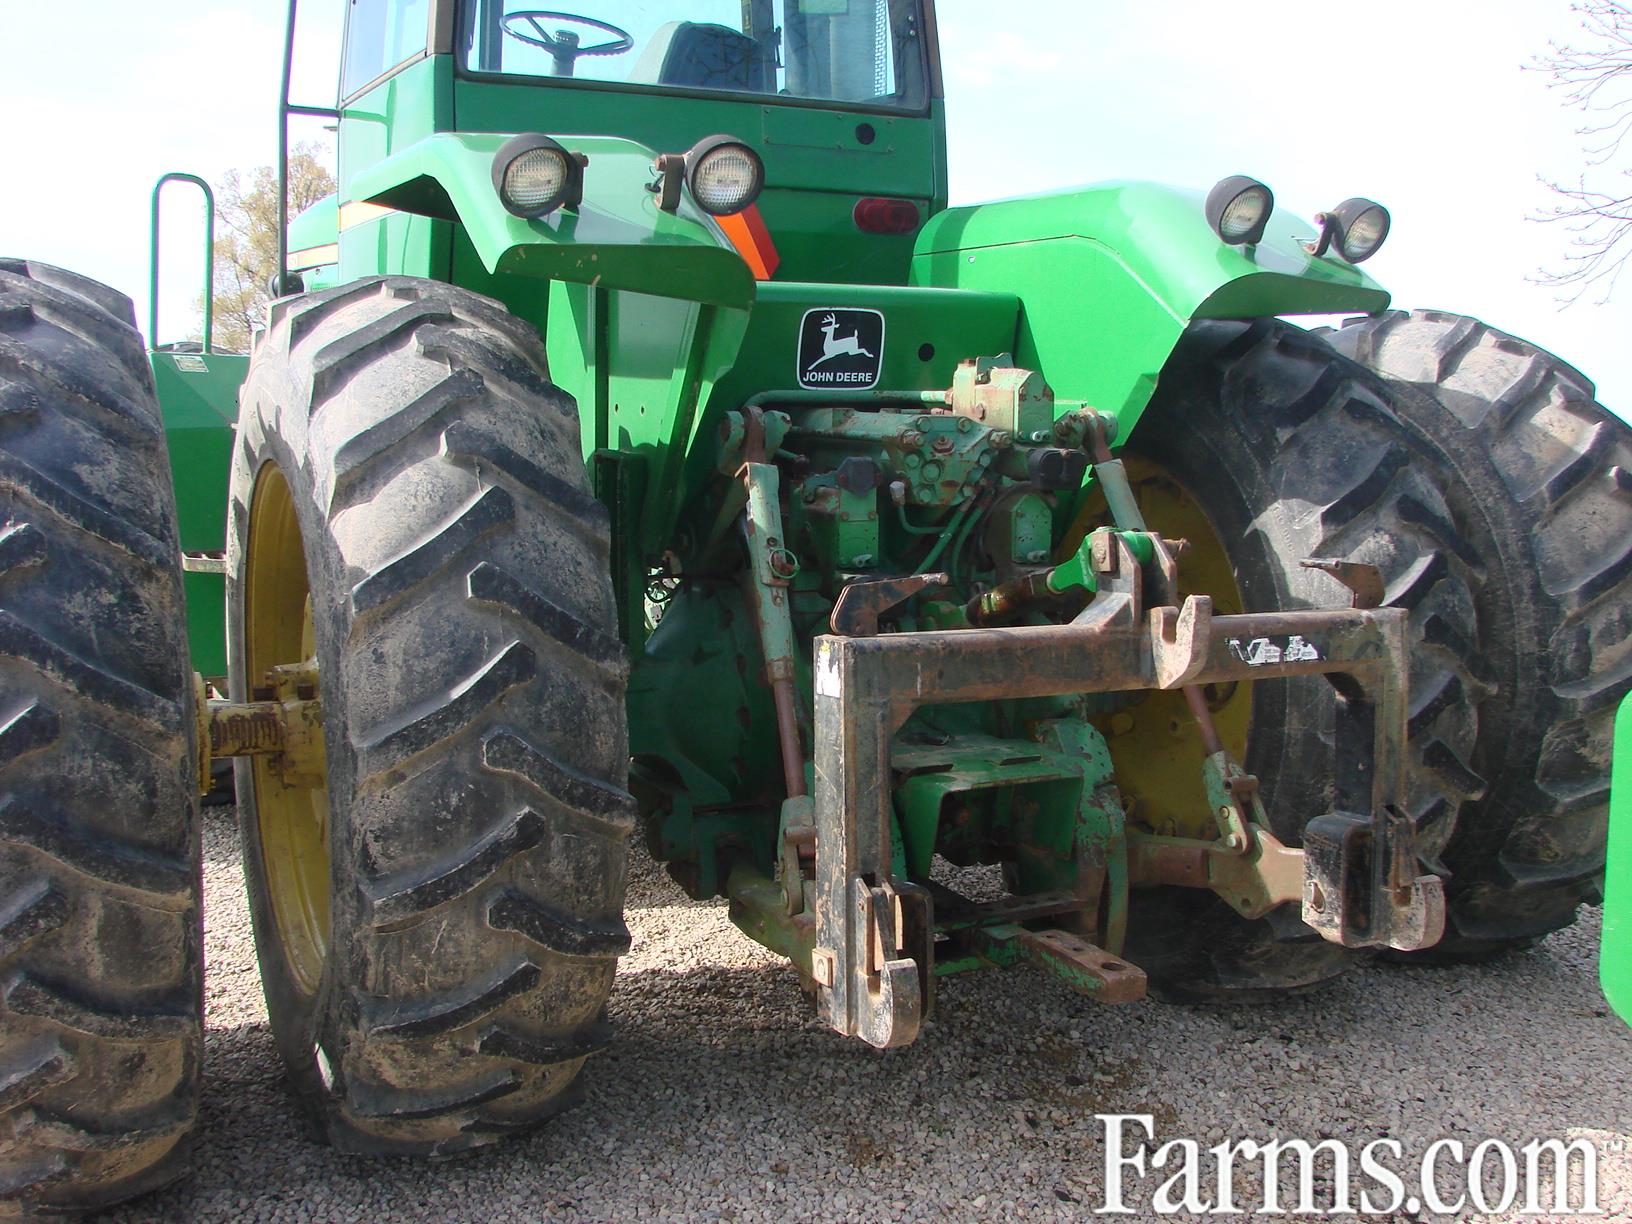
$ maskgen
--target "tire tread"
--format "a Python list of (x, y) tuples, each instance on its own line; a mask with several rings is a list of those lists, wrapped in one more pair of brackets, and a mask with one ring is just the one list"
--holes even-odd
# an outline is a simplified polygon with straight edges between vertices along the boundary
[[(1577, 904), (1597, 898), (1607, 797), (1604, 788), (1615, 705), (1632, 684), (1632, 654), (1621, 609), (1632, 603), (1632, 514), (1624, 475), (1632, 458), (1632, 431), (1597, 404), (1592, 383), (1555, 356), (1472, 318), (1438, 311), (1392, 311), (1322, 333), (1332, 347), (1377, 372), (1396, 390), (1401, 412), (1434, 441), (1461, 471), (1495, 470), (1495, 480), (1469, 487), (1467, 518), (1480, 520), (1493, 544), (1485, 599), (1511, 599), (1519, 634), (1508, 641), (1482, 636), (1475, 648), (1514, 672), (1506, 690), (1493, 693), (1498, 727), (1482, 742), (1480, 760), (1490, 778), (1485, 800), (1465, 810), (1444, 861), (1449, 869), (1450, 933), (1429, 960), (1482, 959), (1504, 948), (1520, 947), (1572, 920)], [(1584, 546), (1579, 535), (1585, 521), (1602, 547)], [(1569, 750), (1548, 749), (1567, 737)]]
[(200, 877), (190, 683), (176, 518), (162, 420), (130, 300), (93, 280), (39, 262), (0, 258), (0, 692), (0, 1075), (0, 1216), (100, 1209), (183, 1176), (197, 1110), (202, 1034)]

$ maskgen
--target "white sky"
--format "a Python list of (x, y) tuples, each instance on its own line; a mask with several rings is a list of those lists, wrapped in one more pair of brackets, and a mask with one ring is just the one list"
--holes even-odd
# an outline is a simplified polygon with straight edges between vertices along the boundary
[[(1240, 171), (1270, 183), (1279, 203), (1309, 215), (1350, 195), (1369, 195), (1389, 206), (1395, 220), (1388, 246), (1367, 266), (1401, 304), (1469, 312), (1556, 351), (1597, 381), (1603, 401), (1632, 415), (1632, 276), (1609, 306), (1589, 298), (1562, 310), (1556, 291), (1528, 280), (1564, 253), (1564, 232), (1526, 220), (1549, 201), (1537, 175), (1572, 178), (1581, 164), (1578, 116), (1523, 65), (1552, 38), (1571, 38), (1579, 28), (1566, 0), (1383, 0), (1342, 6), (1299, 0), (1115, 3), (1083, 0), (940, 0), (947, 77), (953, 201), (968, 202), (1109, 178), (1140, 177), (1201, 187)], [(0, 0), (0, 45), (11, 48), (0, 92), (0, 251), (60, 263), (129, 292), (146, 323), (148, 192), (163, 170), (190, 170), (208, 177), (273, 161), (283, 5), (280, 0), (86, 0), (52, 3)], [(178, 188), (165, 238), (164, 339), (182, 336), (198, 279), (198, 209)], [(295, 99), (319, 103), (332, 100), (335, 52), (328, 32), (341, 0), (305, 0)], [(318, 122), (305, 120), (297, 135), (323, 136)]]

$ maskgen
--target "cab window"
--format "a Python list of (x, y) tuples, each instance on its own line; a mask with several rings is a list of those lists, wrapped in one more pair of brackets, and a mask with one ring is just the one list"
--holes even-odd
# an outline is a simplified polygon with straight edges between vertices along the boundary
[(555, 82), (574, 80), (714, 93), (748, 92), (774, 98), (819, 100), (890, 109), (922, 109), (927, 101), (923, 24), (919, 0), (576, 0), (574, 12), (539, 11), (536, 0), (465, 0), (461, 21), (462, 63), (467, 71), (539, 78)]
[(424, 53), (427, 46), (430, 0), (348, 0), (341, 96), (347, 98), (389, 70)]

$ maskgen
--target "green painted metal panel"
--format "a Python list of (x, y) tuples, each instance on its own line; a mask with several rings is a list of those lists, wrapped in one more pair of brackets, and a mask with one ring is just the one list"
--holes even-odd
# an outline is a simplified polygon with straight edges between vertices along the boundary
[[(938, 108), (926, 116), (886, 115), (773, 102), (756, 95), (717, 98), (553, 84), (547, 77), (525, 84), (489, 79), (459, 78), (453, 83), (458, 129), (465, 132), (539, 130), (559, 138), (594, 135), (629, 140), (659, 151), (682, 152), (706, 135), (727, 132), (755, 148), (766, 162), (768, 184), (785, 189), (862, 192), (945, 199), (945, 168), (935, 128), (942, 118)], [(875, 130), (873, 144), (863, 144), (857, 132), (863, 123)]]
[[(181, 548), (186, 551), (219, 551), (224, 548), (230, 459), (237, 413), (237, 394), (249, 366), (247, 355), (153, 352), (149, 354), (165, 428), (177, 504)], [(224, 577), (214, 574), (188, 573), (184, 578), (192, 668), (209, 678), (226, 675)]]
[[(946, 203), (944, 116), (939, 101), (926, 116), (879, 115), (774, 103), (558, 87), (543, 79), (527, 84), (454, 78), (451, 57), (438, 55), (406, 69), (344, 108), (340, 130), (341, 204), (369, 199), (418, 215), (461, 220), (488, 271), (564, 277), (558, 252), (512, 248), (603, 244), (732, 249), (716, 225), (688, 207), (681, 219), (661, 213), (647, 189), (656, 153), (683, 151), (704, 136), (727, 131), (755, 147), (766, 161), (767, 185), (759, 205), (781, 261), (776, 278), (900, 284), (906, 277), (912, 237), (865, 234), (853, 222), (854, 204), (865, 195), (910, 198), (926, 217)], [(535, 223), (512, 217), (499, 206), (489, 178), (492, 153), (508, 133), (542, 129), (590, 157), (584, 210)], [(600, 278), (651, 293), (683, 293), (739, 306), (746, 297), (743, 285), (710, 289), (712, 279), (742, 282), (746, 271), (706, 267), (713, 255), (654, 260), (649, 250), (608, 260), (608, 252), (585, 252), (576, 279)], [(402, 268), (408, 249), (426, 241), (423, 233), (402, 230), (403, 218), (381, 218), (344, 231), (345, 278)], [(452, 137), (455, 143), (412, 148), (434, 131)]]
[(451, 57), (426, 59), (395, 75), (342, 108), (337, 141), (339, 180), (337, 200), (341, 263), (335, 279), (341, 283), (374, 274), (397, 274), (447, 279), (450, 271), (451, 224), (406, 212), (378, 215), (359, 221), (348, 217), (346, 205), (361, 199), (354, 182), (400, 150), (406, 149), (451, 120)]
[[(871, 308), (884, 314), (885, 333), (879, 389), (917, 391), (949, 387), (956, 362), (968, 356), (1006, 351), (1014, 344), (1019, 299), (1008, 293), (817, 283), (763, 284), (729, 368), (721, 371), (693, 430), (693, 438), (714, 439), (724, 413), (758, 394), (796, 388), (799, 329), (807, 311), (851, 307)], [(688, 446), (671, 506), (675, 515), (697, 494), (715, 458), (712, 440), (705, 446)], [(659, 549), (666, 543), (660, 537), (673, 526), (658, 519), (650, 521), (650, 546)]]
[[(766, 188), (758, 205), (782, 261), (773, 280), (898, 283), (905, 281), (912, 237), (864, 234), (853, 223), (854, 204), (865, 195), (912, 199), (925, 217), (945, 206), (947, 189), (944, 112), (938, 100), (926, 116), (883, 115), (768, 102), (763, 98), (719, 99), (557, 86), (544, 79), (527, 85), (459, 78), (454, 84), (459, 129), (466, 131), (542, 130), (576, 149), (578, 136), (599, 135), (633, 141), (649, 151), (682, 152), (704, 136), (727, 132), (755, 148), (766, 164)], [(609, 201), (613, 186), (592, 161), (586, 176), (586, 193), (597, 205)], [(860, 140), (864, 125), (874, 132), (870, 145)]]
[[(713, 468), (715, 435), (724, 412), (763, 392), (796, 388), (798, 330), (807, 310), (861, 306), (881, 311), (887, 320), (880, 387), (910, 391), (948, 387), (956, 362), (967, 356), (1007, 351), (1015, 345), (1019, 300), (1014, 294), (941, 289), (775, 282), (760, 284), (751, 310), (720, 309), (682, 300), (558, 282), (551, 293), (546, 334), (552, 378), (578, 400), (586, 456), (606, 447), (628, 452), (650, 468), (646, 485), (651, 492), (640, 514), (640, 548), (653, 557), (671, 542), (681, 510), (701, 491)], [(539, 318), (537, 300), (522, 304), (524, 317)], [(497, 285), (508, 305), (519, 305)]]
[(1375, 312), (1388, 306), (1388, 294), (1362, 270), (1332, 257), (1313, 258), (1300, 245), (1315, 232), (1289, 212), (1275, 212), (1263, 242), (1252, 248), (1225, 246), (1204, 221), (1201, 193), (1148, 183), (1123, 182), (948, 210), (932, 219), (918, 237), (911, 283), (1017, 292), (1024, 312), (1015, 353), (1020, 365), (1042, 371), (1060, 398), (1079, 400), (1119, 416), (1124, 438), (1148, 401), (1162, 365), (1192, 318), (1242, 318), (1301, 313)]
[[(853, 221), (856, 204), (869, 193), (864, 191), (844, 192), (769, 187), (757, 204), (780, 261), (771, 281), (868, 285), (903, 285), (908, 279), (915, 235), (875, 235), (862, 233)], [(928, 198), (898, 196), (911, 201), (925, 218), (934, 204)]]
[[(1038, 752), (1033, 744), (967, 734), (951, 737), (946, 745), (930, 748), (897, 742), (891, 763), (896, 770), (910, 773), (894, 792), (907, 869), (913, 879), (928, 878), (934, 853), (945, 845), (941, 830), (949, 799), (979, 795), (991, 806), (982, 816), (979, 841), (998, 841), (1018, 823), (1017, 806), (1033, 808), (1037, 815), (1027, 821), (1027, 847), (1067, 859), (1073, 838), (1076, 812), (1084, 785), (1085, 768), (1081, 758), (1064, 753)], [(1020, 753), (1035, 754), (1035, 759), (1011, 764), (1003, 759)], [(925, 760), (933, 763), (933, 768), (918, 772)]]
[(338, 193), (324, 197), (306, 209), (290, 221), (288, 244), (291, 254), (336, 243), (338, 235)]
[(1632, 1024), (1632, 695), (1622, 702), (1616, 722), (1613, 764), (1600, 967), (1600, 979), (1605, 996), (1623, 1019)]
[(885, 337), (879, 388), (906, 391), (941, 389), (950, 386), (957, 362), (967, 357), (1010, 351), (1016, 341), (1021, 299), (1012, 291), (813, 283), (761, 284), (740, 358), (719, 389), (720, 399), (740, 401), (765, 390), (797, 388), (797, 349), (799, 328), (807, 310), (856, 307), (878, 310), (885, 316)]
[(564, 144), (590, 157), (596, 188), (576, 213), (560, 210), (538, 221), (516, 217), (503, 208), (491, 183), (492, 157), (508, 137), (502, 133), (438, 133), (413, 144), (354, 177), (348, 187), (356, 199), (459, 224), (488, 273), (591, 283), (741, 307), (752, 301), (754, 284), (746, 265), (715, 223), (688, 206), (679, 215), (662, 212), (648, 187), (655, 152), (632, 142), (602, 137), (574, 138)]

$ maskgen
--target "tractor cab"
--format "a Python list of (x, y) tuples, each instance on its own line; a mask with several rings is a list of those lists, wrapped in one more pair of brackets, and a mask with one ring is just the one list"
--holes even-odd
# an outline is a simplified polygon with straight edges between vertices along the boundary
[[(588, 0), (576, 11), (543, 11), (519, 0), (361, 0), (349, 9), (338, 107), (340, 203), (357, 203), (363, 187), (377, 182), (380, 163), (434, 134), (544, 132), (596, 161), (596, 149), (573, 143), (576, 137), (616, 141), (587, 173), (591, 210), (600, 211), (595, 185), (618, 173), (606, 154), (629, 153), (644, 174), (662, 154), (679, 154), (720, 133), (743, 143), (763, 162), (763, 193), (747, 219), (758, 241), (739, 244), (762, 279), (904, 285), (916, 232), (946, 201), (944, 139), (931, 11), (923, 0), (652, 0), (641, 3)], [(408, 260), (415, 274), (448, 276), (429, 260), (455, 259), (454, 279), (465, 277), (459, 236), (399, 221), (352, 234), (349, 227), (384, 215), (365, 206), (339, 210), (340, 268), (317, 275), (317, 283), (348, 279), (379, 268), (380, 251), (439, 247), (426, 261)], [(308, 226), (291, 249), (326, 252), (336, 237)], [(323, 107), (287, 107), (307, 114)]]

